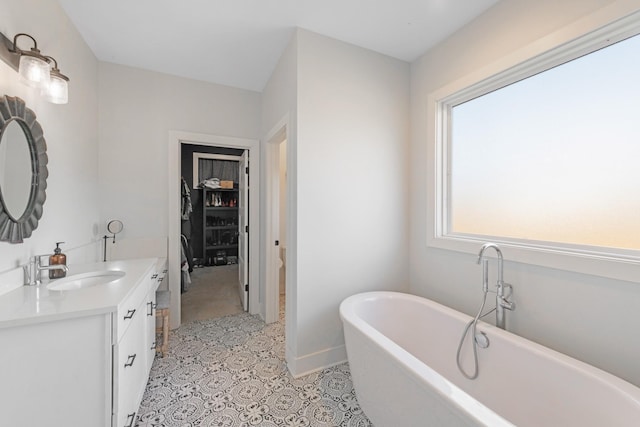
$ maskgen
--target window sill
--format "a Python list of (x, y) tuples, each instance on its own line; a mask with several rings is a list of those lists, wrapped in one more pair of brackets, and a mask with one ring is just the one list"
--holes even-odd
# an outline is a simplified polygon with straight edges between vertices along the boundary
[(476, 255), (484, 243), (489, 242), (495, 243), (501, 248), (506, 262), (514, 262), (583, 274), (598, 276), (612, 279), (636, 282), (640, 279), (640, 256), (632, 251), (621, 253), (609, 253), (596, 248), (580, 247), (576, 246), (571, 248), (554, 246), (550, 243), (542, 243), (521, 242), (489, 237), (453, 234), (427, 238), (427, 246), (447, 250)]

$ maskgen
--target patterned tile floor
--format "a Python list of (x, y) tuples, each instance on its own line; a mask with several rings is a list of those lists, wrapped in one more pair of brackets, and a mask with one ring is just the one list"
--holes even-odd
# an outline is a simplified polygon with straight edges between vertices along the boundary
[(372, 426), (357, 403), (347, 363), (296, 379), (290, 375), (284, 363), (284, 321), (266, 325), (257, 317), (243, 313), (215, 319), (187, 323), (171, 334), (169, 350), (164, 358), (156, 357), (139, 411), (138, 426), (195, 427), (222, 426), (226, 427), (245, 426), (288, 426), (292, 427), (339, 426), (359, 427)]

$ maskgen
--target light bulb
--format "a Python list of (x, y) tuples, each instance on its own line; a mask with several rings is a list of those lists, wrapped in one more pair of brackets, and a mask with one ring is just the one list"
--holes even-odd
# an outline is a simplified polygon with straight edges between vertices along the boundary
[(47, 88), (43, 88), (42, 93), (47, 101), (57, 104), (66, 104), (68, 101), (68, 82), (64, 79), (54, 74), (51, 75), (49, 84)]
[(39, 88), (44, 88), (48, 87), (50, 80), (50, 64), (46, 61), (34, 56), (23, 53), (20, 58), (19, 65), (19, 74), (23, 83), (27, 84), (29, 86)]

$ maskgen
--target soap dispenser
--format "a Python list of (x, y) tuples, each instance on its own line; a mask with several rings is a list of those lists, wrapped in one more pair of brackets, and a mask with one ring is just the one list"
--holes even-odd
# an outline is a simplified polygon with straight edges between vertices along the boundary
[[(66, 265), (66, 255), (62, 253), (59, 245), (65, 242), (56, 242), (56, 247), (54, 250), (54, 254), (49, 257), (49, 265)], [(50, 269), (49, 272), (49, 278), (54, 279), (61, 278), (66, 276), (66, 271), (62, 269)]]

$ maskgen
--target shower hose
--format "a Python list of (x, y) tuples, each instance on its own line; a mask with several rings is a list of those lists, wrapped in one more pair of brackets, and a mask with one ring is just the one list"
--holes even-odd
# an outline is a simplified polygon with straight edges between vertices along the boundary
[[(476, 326), (479, 319), (495, 311), (495, 308), (484, 314), (482, 312), (485, 306), (488, 292), (486, 286), (483, 290), (483, 297), (481, 306), (476, 315), (466, 326), (457, 349), (456, 360), (458, 368), (463, 375), (468, 379), (473, 380), (478, 377), (479, 371), (477, 352), (476, 330)], [(462, 345), (471, 328), (471, 331), (474, 366), (473, 372), (470, 374), (465, 371), (462, 365), (460, 357)]]

